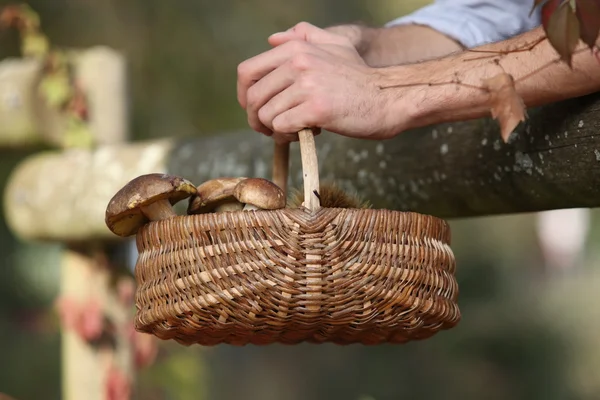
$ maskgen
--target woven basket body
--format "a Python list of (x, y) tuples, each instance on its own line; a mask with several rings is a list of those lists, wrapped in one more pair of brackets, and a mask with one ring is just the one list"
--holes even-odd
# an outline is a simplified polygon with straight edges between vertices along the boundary
[(449, 246), (450, 232), (446, 221), (426, 215), (386, 210), (323, 208), (312, 212), (302, 208), (287, 208), (273, 211), (249, 211), (183, 216), (147, 224), (137, 234), (138, 258), (136, 269), (136, 329), (187, 345), (194, 344), (211, 345), (226, 343), (235, 345), (254, 344), (316, 342), (377, 344), (382, 343), (398, 343), (429, 337), (437, 332), (454, 326), (461, 318), (456, 302), (458, 289), (454, 275), (455, 259)]

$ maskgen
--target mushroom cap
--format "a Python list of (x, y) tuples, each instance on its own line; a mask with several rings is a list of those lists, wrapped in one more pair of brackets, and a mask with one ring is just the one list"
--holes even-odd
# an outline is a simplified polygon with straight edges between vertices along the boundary
[(159, 200), (168, 199), (172, 205), (196, 193), (196, 188), (194, 184), (184, 178), (160, 173), (153, 173), (140, 176), (132, 180), (116, 193), (108, 204), (105, 215), (105, 223), (112, 232), (119, 236), (127, 237), (137, 233), (140, 227), (147, 223), (149, 219), (142, 213), (142, 207), (153, 203)]
[(262, 209), (277, 209), (284, 208), (286, 204), (285, 192), (274, 183), (266, 179), (260, 178), (250, 178), (244, 180), (237, 185), (234, 190), (234, 195), (240, 203), (250, 204)]
[(197, 187), (197, 193), (190, 198), (187, 213), (190, 214), (198, 214), (210, 212), (223, 203), (236, 200), (233, 194), (234, 188), (241, 182), (248, 178), (242, 177), (224, 177), (206, 181)]

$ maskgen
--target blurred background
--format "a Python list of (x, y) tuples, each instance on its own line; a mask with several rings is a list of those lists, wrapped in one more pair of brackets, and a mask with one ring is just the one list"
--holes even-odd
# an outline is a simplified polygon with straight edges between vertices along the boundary
[[(399, 346), (349, 347), (303, 345), (295, 346), (190, 348), (163, 342), (156, 362), (139, 373), (136, 399), (177, 400), (280, 400), (515, 399), (600, 399), (600, 313), (597, 302), (600, 285), (600, 253), (594, 245), (600, 235), (599, 213), (595, 211), (577, 210), (558, 213), (530, 214), (451, 221), (463, 319), (457, 327), (427, 340)], [(267, 36), (303, 20), (322, 26), (357, 21), (380, 25), (429, 2), (414, 0), (308, 0), (289, 2), (270, 0), (169, 0), (32, 0), (27, 2), (40, 14), (44, 31), (55, 45), (72, 47), (109, 46), (125, 54), (129, 68), (130, 128), (134, 140), (172, 136), (200, 136), (247, 128), (245, 112), (237, 105), (235, 93), (237, 63), (268, 48)], [(52, 244), (21, 242), (13, 236), (0, 218), (0, 390), (19, 400), (52, 400), (61, 398), (59, 322), (53, 304), (58, 293), (60, 246)], [(14, 166), (26, 155), (14, 150), (0, 153), (0, 191)], [(19, 56), (18, 35), (12, 30), (0, 35), (0, 59)]]

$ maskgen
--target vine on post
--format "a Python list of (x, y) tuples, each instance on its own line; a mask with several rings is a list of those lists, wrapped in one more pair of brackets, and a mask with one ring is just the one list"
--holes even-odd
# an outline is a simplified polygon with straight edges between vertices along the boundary
[(46, 35), (42, 32), (39, 15), (27, 4), (6, 5), (0, 12), (0, 29), (16, 28), (20, 35), (20, 48), (22, 57), (39, 60), (42, 65), (42, 71), (38, 88), (38, 95), (43, 99), (47, 106), (59, 112), (66, 119), (66, 128), (62, 136), (62, 146), (66, 148), (89, 148), (94, 146), (94, 139), (89, 124), (89, 117), (88, 102), (85, 94), (75, 76), (73, 58), (69, 51), (51, 46)]

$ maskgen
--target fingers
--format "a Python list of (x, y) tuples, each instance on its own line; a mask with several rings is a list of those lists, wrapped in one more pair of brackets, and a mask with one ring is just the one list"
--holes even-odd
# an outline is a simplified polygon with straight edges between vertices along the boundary
[(274, 131), (273, 136), (275, 140), (288, 141), (292, 138), (297, 140), (297, 132), (307, 127), (313, 127), (317, 125), (314, 123), (315, 117), (312, 113), (314, 111), (312, 106), (308, 102), (304, 102), (294, 107), (290, 108), (279, 114), (273, 119), (272, 123)]
[[(272, 134), (275, 141), (281, 143), (289, 142), (298, 140), (297, 132), (307, 127), (316, 127), (321, 120), (322, 116), (329, 110), (319, 106), (320, 102), (310, 98), (313, 91), (309, 84), (303, 84), (300, 81), (293, 84), (270, 99), (263, 107), (258, 110), (258, 118), (263, 126), (267, 127)], [(315, 134), (319, 134), (321, 130), (315, 129)]]
[(265, 126), (269, 131), (281, 134), (294, 133), (294, 131), (277, 130), (273, 125), (274, 119), (279, 115), (300, 104), (306, 96), (298, 86), (300, 85), (292, 85), (271, 98), (259, 109), (258, 109), (255, 117), (259, 120), (261, 125)]
[(238, 68), (237, 93), (238, 101), (245, 110), (247, 106), (247, 91), (253, 84), (289, 60), (293, 57), (298, 58), (315, 51), (312, 47), (301, 41), (290, 41), (281, 46), (276, 47), (266, 52), (251, 58), (239, 64)]
[[(275, 132), (271, 135), (274, 141), (279, 144), (282, 144), (299, 141), (299, 137), (298, 133), (301, 129), (297, 132), (287, 133)], [(311, 127), (314, 136), (317, 136), (321, 134), (321, 128)], [(306, 128), (301, 128), (304, 129)]]
[[(275, 114), (282, 111), (284, 107), (296, 106), (290, 102), (290, 98), (289, 93), (283, 94), (284, 90), (294, 83), (293, 82), (298, 74), (298, 70), (293, 68), (291, 63), (289, 62), (275, 70), (254, 84), (248, 89), (246, 97), (246, 109), (248, 117), (248, 122), (251, 127), (258, 132), (268, 135), (272, 133), (270, 121)], [(261, 121), (268, 121), (267, 126)], [(289, 103), (284, 104), (284, 99)], [(269, 102), (268, 106), (264, 106)]]
[[(281, 71), (274, 72), (264, 79), (265, 91), (261, 93), (260, 100), (252, 107), (257, 115), (252, 117), (249, 110), (249, 120), (256, 121), (258, 118), (259, 123), (270, 131), (280, 133), (294, 133), (306, 126), (319, 126), (332, 112), (332, 107), (326, 99), (327, 95), (321, 93), (320, 88), (326, 83), (328, 78), (317, 73), (298, 70), (293, 61), (280, 68)], [(294, 126), (276, 126), (277, 117), (306, 102), (310, 105), (304, 109), (307, 113), (298, 124), (303, 125), (298, 129)], [(274, 95), (266, 87), (272, 88), (276, 86), (269, 81), (274, 74), (273, 79), (280, 79), (280, 87), (287, 85), (286, 87)], [(317, 67), (321, 64), (318, 57), (310, 57), (306, 62)], [(282, 74), (276, 78), (276, 74)]]
[(301, 40), (316, 44), (344, 44), (345, 39), (343, 36), (324, 30), (306, 22), (301, 22), (284, 32), (279, 32), (272, 35), (267, 39), (272, 46), (279, 46), (291, 40)]

